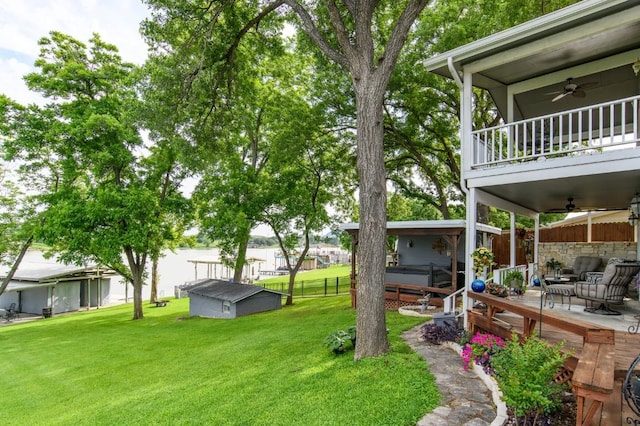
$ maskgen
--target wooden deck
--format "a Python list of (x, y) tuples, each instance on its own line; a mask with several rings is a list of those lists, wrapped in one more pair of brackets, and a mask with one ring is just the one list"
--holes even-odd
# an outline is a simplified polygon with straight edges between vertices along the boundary
[[(555, 344), (564, 342), (564, 347), (574, 355), (568, 365), (574, 368), (582, 355), (585, 342), (608, 343), (613, 332), (612, 342), (615, 348), (613, 392), (602, 410), (598, 411), (591, 425), (615, 425), (628, 424), (626, 418), (637, 419), (622, 397), (622, 386), (627, 370), (635, 357), (640, 354), (640, 333), (634, 335), (627, 330), (629, 323), (620, 317), (620, 326), (615, 329), (602, 324), (601, 315), (593, 314), (593, 323), (577, 317), (578, 312), (584, 309), (580, 306), (574, 306), (572, 312), (557, 305), (555, 309), (543, 308), (542, 312), (537, 308), (525, 305), (522, 301), (512, 301), (482, 294), (471, 296), (490, 305), (488, 311), (485, 315), (469, 312), (473, 318), (469, 320), (481, 328), (506, 336), (515, 331), (521, 335), (529, 335), (534, 332), (550, 343)], [(497, 313), (495, 307), (504, 309), (505, 312)]]

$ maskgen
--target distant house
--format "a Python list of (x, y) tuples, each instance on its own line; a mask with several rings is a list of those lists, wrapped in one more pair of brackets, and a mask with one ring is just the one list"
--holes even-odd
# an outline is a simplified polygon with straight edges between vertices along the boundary
[(0, 297), (0, 307), (8, 306), (12, 303), (16, 303), (19, 312), (37, 314), (43, 313), (43, 308), (51, 308), (52, 314), (76, 311), (85, 308), (102, 306), (109, 303), (110, 289), (110, 277), (114, 275), (110, 270), (93, 266), (80, 266), (55, 264), (45, 266), (41, 265), (37, 268), (27, 265), (16, 272), (3, 293)]
[(213, 318), (234, 318), (255, 313), (279, 309), (281, 309), (283, 293), (248, 284), (242, 284), (214, 279), (204, 279), (192, 283), (185, 288), (189, 295), (190, 300), (189, 315)]

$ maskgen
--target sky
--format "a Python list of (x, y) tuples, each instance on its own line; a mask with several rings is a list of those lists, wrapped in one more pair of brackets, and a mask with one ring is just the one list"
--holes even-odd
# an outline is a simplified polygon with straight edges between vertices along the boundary
[(139, 64), (143, 63), (147, 55), (147, 48), (139, 32), (139, 23), (149, 15), (147, 7), (138, 0), (0, 0), (0, 92), (23, 105), (41, 101), (39, 95), (28, 90), (22, 78), (26, 74), (35, 70), (33, 64), (39, 53), (38, 40), (55, 30), (67, 34), (87, 45), (93, 33), (99, 33), (103, 41), (117, 46), (123, 60)]
[[(140, 22), (150, 16), (148, 8), (139, 0), (0, 0), (0, 93), (23, 105), (34, 103), (42, 104), (43, 100), (38, 94), (29, 91), (23, 81), (23, 76), (36, 70), (33, 65), (39, 54), (38, 39), (48, 36), (50, 31), (59, 31), (87, 44), (94, 33), (98, 33), (103, 41), (115, 45), (124, 61), (140, 64), (144, 62), (147, 56), (147, 47), (139, 33)], [(274, 234), (267, 226), (260, 225), (251, 234), (269, 236)]]

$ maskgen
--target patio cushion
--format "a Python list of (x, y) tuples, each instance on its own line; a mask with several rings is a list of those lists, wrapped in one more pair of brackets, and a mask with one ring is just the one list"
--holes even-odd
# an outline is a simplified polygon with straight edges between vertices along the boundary
[(603, 260), (599, 257), (589, 256), (577, 256), (575, 260), (571, 269), (562, 269), (563, 275), (567, 275), (575, 281), (581, 281), (585, 280), (586, 274), (588, 272), (596, 271), (600, 266)]
[(601, 281), (606, 283), (610, 283), (612, 278), (613, 278), (616, 273), (616, 263), (611, 263), (606, 266), (606, 267), (602, 275)]
[(624, 262), (626, 263), (611, 263), (607, 265), (601, 279), (597, 279), (596, 282), (579, 281), (575, 283), (575, 291), (577, 297), (602, 303), (614, 303), (619, 304), (623, 303), (624, 297), (627, 293), (629, 284), (634, 276), (640, 271), (640, 264)]

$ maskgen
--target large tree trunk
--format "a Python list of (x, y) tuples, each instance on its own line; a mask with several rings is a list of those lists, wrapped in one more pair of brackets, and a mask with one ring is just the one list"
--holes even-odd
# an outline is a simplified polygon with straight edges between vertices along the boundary
[(369, 77), (366, 85), (363, 79), (355, 81), (358, 124), (357, 125), (357, 140), (358, 156), (357, 163), (360, 183), (359, 194), (360, 216), (358, 259), (359, 268), (357, 290), (357, 341), (355, 353), (356, 360), (366, 357), (378, 356), (389, 351), (386, 329), (384, 299), (384, 278), (386, 254), (386, 179), (383, 152), (383, 105), (384, 85), (374, 83), (376, 79)]
[(15, 273), (22, 261), (28, 249), (31, 245), (33, 241), (33, 236), (30, 236), (26, 242), (23, 245), (19, 253), (6, 277), (5, 277), (0, 285), (0, 296), (4, 292), (8, 285), (11, 280), (12, 280)]
[(241, 283), (243, 270), (246, 262), (246, 257), (248, 242), (250, 235), (248, 230), (241, 238), (241, 240), (238, 246), (237, 254), (234, 267), (234, 274), (233, 281), (237, 283)]
[(158, 299), (157, 290), (159, 278), (158, 269), (158, 259), (153, 259), (152, 263), (151, 276), (150, 303), (155, 303)]
[(135, 320), (143, 318), (142, 294), (143, 278), (146, 262), (146, 255), (136, 256), (131, 248), (129, 247), (124, 249), (129, 266), (133, 288), (134, 304), (134, 308), (133, 319)]
[(309, 250), (309, 230), (306, 230), (305, 235), (305, 246), (296, 263), (294, 267), (292, 268), (289, 262), (289, 253), (284, 250), (281, 244), (281, 248), (286, 257), (285, 257), (287, 265), (289, 272), (288, 295), (285, 304), (288, 306), (293, 305), (293, 293), (295, 285), (295, 279), (297, 274), (304, 262), (307, 254)]
[(133, 319), (135, 320), (143, 318), (142, 295), (142, 287), (143, 285), (142, 274), (136, 272), (132, 274), (133, 278), (133, 288), (134, 304), (134, 308)]

